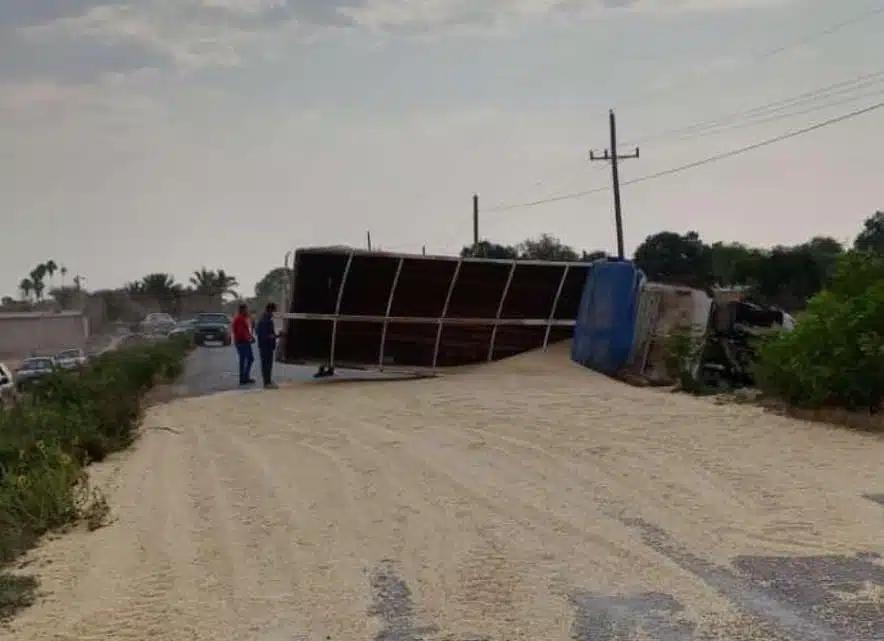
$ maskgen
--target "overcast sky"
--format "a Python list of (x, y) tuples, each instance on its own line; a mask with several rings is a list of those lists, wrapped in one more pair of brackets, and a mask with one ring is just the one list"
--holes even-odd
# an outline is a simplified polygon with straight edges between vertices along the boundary
[[(588, 149), (607, 147), (607, 109), (615, 107), (624, 149), (639, 143), (642, 158), (623, 162), (622, 179), (633, 179), (768, 138), (881, 100), (884, 82), (840, 95), (839, 105), (794, 116), (798, 106), (763, 124), (735, 126), (691, 137), (654, 134), (726, 116), (881, 69), (884, 13), (794, 47), (793, 42), (882, 5), (881, 0), (142, 0), (125, 5), (109, 0), (1, 0), (0, 13), (0, 293), (12, 293), (35, 264), (50, 257), (94, 288), (115, 286), (153, 271), (168, 271), (184, 282), (202, 264), (238, 275), (246, 291), (291, 248), (324, 244), (364, 244), (367, 229), (378, 246), (399, 251), (454, 252), (471, 239), (471, 194), (481, 194), (481, 235), (508, 243), (547, 231), (580, 248), (615, 251), (610, 191), (540, 206), (493, 212), (496, 207), (609, 185), (607, 166), (586, 161)], [(762, 245), (799, 242), (815, 234), (851, 239), (865, 217), (884, 205), (880, 143), (884, 138), (884, 109), (786, 142), (622, 190), (628, 251), (656, 231), (697, 229), (706, 240), (736, 240)], [(785, 51), (764, 58), (761, 53), (783, 46)]]

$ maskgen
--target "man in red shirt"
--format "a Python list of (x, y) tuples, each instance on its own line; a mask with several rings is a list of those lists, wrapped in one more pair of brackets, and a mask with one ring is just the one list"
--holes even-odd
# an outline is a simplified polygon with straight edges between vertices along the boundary
[(251, 378), (251, 369), (254, 362), (253, 344), (254, 340), (251, 321), (248, 314), (248, 306), (243, 302), (238, 308), (238, 312), (232, 322), (232, 335), (238, 356), (239, 366), (239, 385), (253, 384), (255, 380)]

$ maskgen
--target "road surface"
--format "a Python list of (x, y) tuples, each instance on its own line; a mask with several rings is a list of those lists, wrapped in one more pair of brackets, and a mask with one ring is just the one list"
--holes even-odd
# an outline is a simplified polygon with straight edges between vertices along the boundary
[[(95, 478), (107, 488), (117, 521), (95, 532), (72, 532), (38, 550), (34, 564), (46, 593), (41, 602), (18, 618), (9, 638), (19, 641), (69, 640), (416, 641), (879, 641), (883, 638), (884, 528), (884, 444), (874, 437), (774, 417), (750, 406), (716, 405), (707, 400), (625, 386), (568, 363), (565, 351), (559, 348), (433, 379), (395, 382), (309, 383), (271, 391), (190, 398), (154, 408), (145, 420), (145, 435), (134, 451), (94, 469)], [(224, 352), (200, 351), (192, 370), (205, 380)]]
[[(255, 387), (242, 389), (238, 382), (237, 356), (233, 347), (210, 346), (198, 348), (191, 357), (182, 384), (184, 394), (188, 396), (203, 396), (225, 392), (257, 391), (260, 387), (260, 364), (255, 350), (256, 360), (251, 374), (258, 382)], [(274, 366), (273, 377), (277, 383), (282, 384), (312, 381), (317, 368), (276, 363)], [(350, 380), (382, 380), (396, 377), (368, 371), (353, 371), (341, 370), (338, 377)]]

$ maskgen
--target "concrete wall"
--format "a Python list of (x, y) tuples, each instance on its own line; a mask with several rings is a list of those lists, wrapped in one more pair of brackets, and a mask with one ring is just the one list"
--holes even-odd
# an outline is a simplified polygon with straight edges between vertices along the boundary
[(72, 347), (85, 347), (89, 334), (89, 323), (87, 317), (79, 311), (68, 311), (55, 313), (49, 312), (0, 313), (0, 359), (17, 359), (28, 356), (33, 352), (40, 354), (53, 354), (61, 349)]

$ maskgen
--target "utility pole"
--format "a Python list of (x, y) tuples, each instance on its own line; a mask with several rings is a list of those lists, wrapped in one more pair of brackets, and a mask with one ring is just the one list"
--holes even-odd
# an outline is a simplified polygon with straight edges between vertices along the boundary
[(473, 194), (473, 252), (474, 256), (478, 254), (479, 242), (479, 198), (478, 194)]
[(619, 259), (623, 260), (625, 256), (623, 232), (618, 161), (624, 159), (639, 159), (639, 150), (637, 146), (634, 152), (626, 155), (621, 155), (617, 151), (616, 121), (614, 111), (609, 110), (610, 147), (601, 154), (590, 151), (590, 160), (610, 162), (611, 166), (614, 200), (614, 207), (618, 254)]

